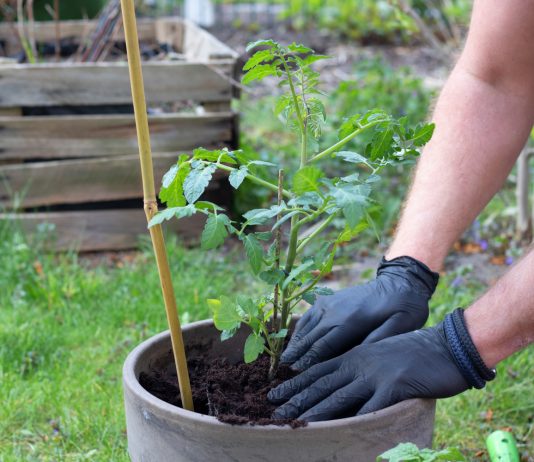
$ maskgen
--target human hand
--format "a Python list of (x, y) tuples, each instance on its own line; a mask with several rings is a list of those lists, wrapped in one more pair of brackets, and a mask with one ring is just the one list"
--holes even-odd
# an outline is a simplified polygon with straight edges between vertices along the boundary
[(274, 412), (273, 418), (297, 418), (308, 421), (319, 421), (363, 414), (379, 410), (404, 400), (414, 398), (443, 398), (458, 394), (471, 387), (456, 363), (454, 355), (444, 331), (444, 323), (437, 326), (403, 334), (374, 343), (358, 346), (338, 357), (316, 365), (292, 379), (283, 383), (269, 392), (268, 399), (275, 404), (285, 403)]
[(342, 290), (333, 295), (319, 297), (315, 304), (310, 308), (298, 322), (288, 345), (281, 358), (282, 362), (292, 364), (294, 369), (303, 370), (317, 363), (336, 356), (361, 343), (371, 343), (391, 336), (421, 328), (428, 318), (428, 302), (436, 287), (439, 276), (422, 263), (410, 257), (399, 257), (388, 261), (383, 259), (378, 269), (376, 278), (369, 283)]

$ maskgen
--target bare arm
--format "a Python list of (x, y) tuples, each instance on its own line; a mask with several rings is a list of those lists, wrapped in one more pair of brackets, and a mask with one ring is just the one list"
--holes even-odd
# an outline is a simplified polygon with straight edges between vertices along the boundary
[(438, 101), (433, 118), (436, 124), (434, 137), (425, 150), (419, 163), (409, 197), (394, 241), (387, 255), (388, 260), (405, 254), (423, 261), (433, 270), (438, 270), (453, 243), (469, 225), (503, 184), (528, 136), (534, 121), (534, 47), (530, 46), (534, 41), (534, 0), (476, 0), (469, 34), (465, 48)]
[(494, 367), (497, 363), (534, 342), (534, 250), (532, 250), (488, 291), (465, 312), (466, 323), (471, 336), (484, 361), (488, 367)]
[[(466, 228), (503, 184), (528, 136), (534, 122), (534, 47), (528, 45), (534, 42), (534, 0), (476, 0), (470, 32), (465, 48), (440, 97), (435, 110), (436, 134), (422, 156), (397, 234), (387, 258), (408, 255), (420, 259), (433, 269), (439, 269), (452, 244)], [(491, 366), (532, 342), (534, 338), (534, 250), (530, 253), (466, 312), (468, 328), (484, 360)]]

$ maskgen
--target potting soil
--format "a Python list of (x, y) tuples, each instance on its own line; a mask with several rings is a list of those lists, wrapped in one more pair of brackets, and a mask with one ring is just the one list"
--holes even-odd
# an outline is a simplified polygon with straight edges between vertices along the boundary
[[(288, 367), (282, 365), (273, 381), (268, 381), (269, 359), (266, 355), (251, 364), (242, 363), (232, 364), (225, 359), (216, 359), (208, 361), (202, 358), (190, 358), (188, 362), (195, 412), (213, 416), (222, 422), (237, 425), (249, 424), (256, 425), (289, 425), (294, 428), (305, 426), (306, 422), (292, 419), (277, 420), (270, 418), (276, 406), (267, 401), (267, 391), (297, 374)], [(158, 398), (176, 406), (181, 406), (176, 371), (172, 357), (172, 352), (169, 352), (169, 359), (165, 368), (154, 369), (147, 373), (141, 373), (139, 380), (141, 385), (149, 392)]]

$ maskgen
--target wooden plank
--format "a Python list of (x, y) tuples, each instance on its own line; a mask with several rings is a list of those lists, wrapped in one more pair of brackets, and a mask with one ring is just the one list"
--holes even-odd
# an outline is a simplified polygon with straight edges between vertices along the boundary
[[(127, 62), (109, 63), (50, 63), (31, 65), (24, 64), (0, 66), (0, 107), (27, 106), (35, 106), (119, 104), (127, 104), (131, 102), (131, 94)], [(232, 84), (224, 75), (232, 75), (233, 60), (219, 61), (216, 66), (209, 67), (204, 64), (188, 62), (150, 62), (143, 64), (146, 96), (149, 105), (186, 100), (211, 101), (224, 101), (232, 98)]]
[(237, 59), (239, 55), (234, 51), (205, 30), (199, 27), (190, 21), (183, 20), (184, 29), (183, 32), (183, 53), (188, 60), (201, 61), (208, 61), (220, 59)]
[[(22, 208), (62, 204), (83, 203), (137, 198), (142, 196), (141, 185), (141, 176), (138, 155), (92, 159), (40, 162), (4, 166), (0, 167), (0, 205), (7, 208), (15, 206)], [(153, 155), (155, 177), (158, 185), (163, 175), (177, 159), (177, 153), (167, 153)], [(215, 179), (226, 177), (219, 170)], [(212, 182), (209, 188), (217, 188), (217, 182)]]
[(22, 116), (22, 108), (18, 107), (10, 107), (8, 108), (0, 108), (0, 117), (13, 117)]
[[(140, 209), (99, 210), (17, 214), (0, 214), (0, 220), (14, 221), (31, 237), (36, 231), (38, 226), (47, 223), (53, 225), (54, 229), (47, 243), (48, 249), (61, 251), (66, 250), (90, 251), (121, 250), (137, 248), (140, 236), (148, 234), (146, 219), (142, 207), (142, 200), (140, 200)], [(172, 220), (164, 224), (165, 231), (178, 234), (185, 242), (191, 244), (197, 241), (205, 221), (205, 215), (198, 214), (181, 220)]]
[[(97, 21), (93, 20), (66, 20), (60, 22), (60, 35), (61, 39), (73, 37), (84, 37), (91, 33), (95, 28)], [(55, 42), (56, 38), (56, 26), (54, 21), (38, 21), (34, 23), (34, 34), (37, 42)], [(138, 19), (138, 29), (140, 40), (148, 40), (155, 39), (155, 20), (148, 18)], [(2, 22), (0, 25), (0, 40), (19, 42), (17, 38), (13, 36), (13, 25), (8, 23)], [(167, 22), (181, 24), (180, 18), (165, 18)], [(118, 36), (119, 40), (124, 40), (124, 32), (121, 26)], [(28, 24), (26, 21), (24, 25), (25, 31), (25, 35), (28, 36)]]
[[(0, 161), (12, 159), (48, 159), (109, 156), (136, 154), (138, 150), (135, 126), (133, 115), (101, 115), (93, 116), (0, 117)], [(149, 116), (152, 147), (154, 152), (169, 152), (192, 149), (201, 146), (208, 148), (227, 145), (232, 142), (234, 119), (235, 115), (230, 112), (214, 114), (195, 115), (189, 114), (165, 114)]]

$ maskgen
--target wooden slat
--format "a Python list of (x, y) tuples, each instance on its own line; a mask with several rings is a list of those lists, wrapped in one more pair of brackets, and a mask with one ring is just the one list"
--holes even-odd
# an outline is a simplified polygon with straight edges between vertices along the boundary
[[(60, 22), (60, 38), (64, 39), (72, 37), (81, 37), (88, 36), (95, 28), (97, 21), (91, 20), (66, 20)], [(56, 27), (55, 22), (51, 21), (34, 22), (34, 34), (37, 42), (55, 42), (56, 38)], [(155, 39), (155, 20), (148, 18), (138, 19), (138, 28), (140, 40), (148, 40)], [(0, 40), (13, 42), (19, 44), (18, 38), (14, 36), (14, 29), (12, 24), (2, 22), (0, 25)], [(176, 24), (181, 27), (182, 22), (180, 18), (164, 18), (167, 22)], [(124, 34), (122, 26), (118, 32), (118, 40), (124, 40)], [(25, 35), (28, 36), (28, 24), (26, 21), (24, 25), (25, 31)]]
[[(104, 115), (96, 116), (0, 117), (0, 161), (15, 159), (48, 159), (108, 156), (136, 154), (138, 150), (134, 118), (127, 115)], [(198, 146), (213, 147), (229, 144), (232, 140), (232, 133), (235, 115), (230, 112), (199, 115), (185, 114), (167, 114), (150, 116), (150, 127), (152, 147), (155, 152), (170, 152), (182, 150), (190, 150)]]
[[(0, 107), (73, 105), (126, 104), (132, 102), (127, 63), (123, 62), (114, 63), (68, 63), (25, 65), (26, 64), (0, 66)], [(143, 65), (146, 95), (149, 105), (185, 100), (210, 101), (222, 101), (232, 99), (232, 83), (221, 74), (232, 75), (234, 62), (226, 59), (210, 67), (203, 64), (188, 62), (150, 62)]]
[[(52, 250), (64, 250), (95, 251), (132, 249), (138, 247), (139, 237), (148, 233), (145, 215), (142, 209), (142, 200), (140, 200), (140, 209), (130, 209), (60, 212), (16, 214), (0, 214), (0, 220), (7, 220), (14, 221), (30, 236), (35, 233), (38, 226), (44, 223), (48, 223), (54, 226), (54, 230), (48, 243), (48, 247)], [(192, 243), (197, 240), (205, 221), (205, 216), (200, 214), (181, 220), (172, 220), (164, 224), (164, 230), (178, 234), (186, 243)]]
[[(141, 178), (138, 155), (79, 160), (40, 162), (4, 166), (0, 167), (0, 205), (9, 208), (15, 205), (22, 208), (60, 204), (80, 203), (129, 199), (141, 197)], [(163, 175), (177, 159), (177, 153), (154, 154), (154, 165), (155, 177), (158, 184)], [(217, 172), (217, 178), (223, 178), (222, 172)], [(218, 187), (214, 181), (210, 187)]]
[(183, 52), (188, 60), (200, 61), (207, 61), (221, 59), (237, 59), (239, 55), (208, 32), (189, 21), (183, 20), (184, 27), (183, 32)]

